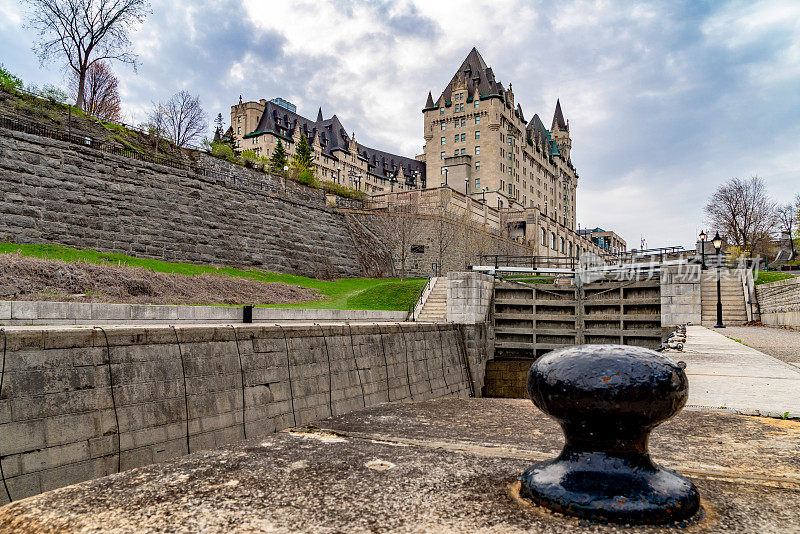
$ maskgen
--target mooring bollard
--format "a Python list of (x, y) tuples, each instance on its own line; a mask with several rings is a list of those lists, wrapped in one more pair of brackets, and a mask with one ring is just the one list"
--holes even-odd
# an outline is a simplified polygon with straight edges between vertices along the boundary
[(667, 356), (645, 348), (619, 345), (583, 345), (553, 351), (543, 356), (532, 365), (527, 375), (527, 390), (534, 404), (559, 422), (565, 435), (565, 445), (559, 457), (531, 466), (522, 476), (521, 492), (538, 504), (559, 512), (588, 519), (633, 524), (658, 524), (688, 519), (699, 510), (699, 493), (692, 483), (675, 472), (652, 464), (647, 449), (648, 436), (654, 427), (676, 414), (684, 405), (688, 396), (688, 380), (682, 368)]

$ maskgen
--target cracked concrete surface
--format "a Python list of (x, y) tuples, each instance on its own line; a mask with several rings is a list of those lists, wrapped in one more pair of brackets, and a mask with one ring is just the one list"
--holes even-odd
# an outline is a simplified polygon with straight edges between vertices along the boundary
[[(318, 422), (316, 426), (295, 429), (49, 492), (0, 508), (0, 531), (31, 532), (421, 532), (615, 532), (627, 530), (624, 526), (590, 523), (548, 512), (523, 500), (516, 494), (517, 478), (530, 463), (557, 455), (563, 443), (560, 429), (528, 401), (497, 399), (445, 399), (417, 403), (387, 404)], [(800, 499), (800, 422), (686, 410), (654, 431), (649, 449), (655, 461), (686, 474), (701, 490), (705, 515), (680, 529), (689, 532), (800, 532), (796, 504)], [(675, 527), (635, 527), (635, 532), (675, 532)]]

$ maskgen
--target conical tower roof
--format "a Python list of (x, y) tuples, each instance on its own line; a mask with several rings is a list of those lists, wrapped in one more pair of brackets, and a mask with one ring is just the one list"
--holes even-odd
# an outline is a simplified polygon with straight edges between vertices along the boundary
[(568, 130), (568, 128), (562, 112), (559, 98), (557, 101), (552, 125), (550, 130), (555, 129), (556, 125), (562, 130)]

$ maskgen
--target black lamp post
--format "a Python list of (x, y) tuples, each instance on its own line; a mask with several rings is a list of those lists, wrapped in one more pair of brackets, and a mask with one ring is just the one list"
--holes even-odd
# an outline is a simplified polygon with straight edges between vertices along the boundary
[(708, 236), (705, 232), (706, 231), (701, 231), (700, 235), (699, 236), (701, 240), (701, 270), (707, 270), (704, 259), (705, 243)]
[(469, 194), (469, 178), (465, 178), (465, 195), (468, 196)]
[(721, 292), (720, 273), (720, 255), (722, 243), (722, 239), (717, 231), (712, 241), (714, 247), (716, 251), (717, 259), (717, 323), (714, 328), (724, 328), (722, 312)]
[(485, 195), (487, 187), (483, 187), (481, 192), (482, 194), (482, 203), (485, 204), (486, 202)]
[(443, 184), (442, 185), (444, 186), (448, 186), (447, 175), (448, 177), (448, 168), (444, 166), (443, 171), (445, 176), (445, 180)]

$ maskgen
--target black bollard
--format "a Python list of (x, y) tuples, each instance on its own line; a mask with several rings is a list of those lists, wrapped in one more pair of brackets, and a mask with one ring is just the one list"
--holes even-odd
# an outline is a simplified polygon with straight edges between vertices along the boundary
[(682, 368), (667, 356), (645, 348), (619, 345), (583, 345), (553, 351), (543, 356), (531, 366), (527, 379), (527, 389), (534, 404), (559, 422), (565, 435), (565, 445), (559, 457), (531, 466), (522, 476), (521, 492), (538, 504), (562, 513), (592, 520), (631, 524), (659, 524), (687, 519), (699, 510), (699, 493), (692, 483), (675, 472), (652, 464), (647, 449), (647, 440), (652, 429), (681, 410), (688, 398), (688, 380)]

